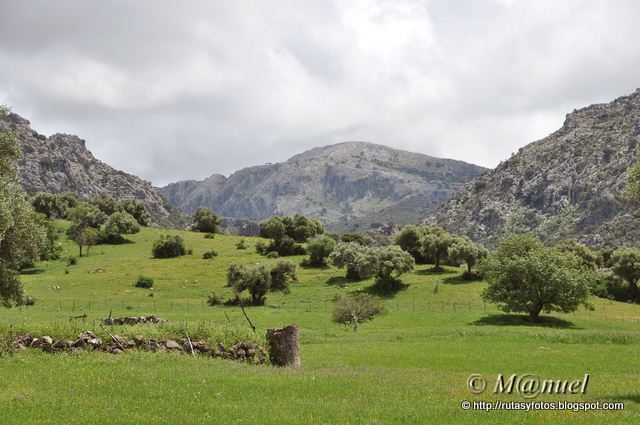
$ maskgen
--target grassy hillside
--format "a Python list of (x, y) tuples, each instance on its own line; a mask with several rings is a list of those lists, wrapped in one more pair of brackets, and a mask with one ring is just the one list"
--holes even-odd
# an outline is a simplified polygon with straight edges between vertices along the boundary
[[(117, 356), (102, 353), (46, 354), (34, 350), (0, 355), (0, 423), (183, 423), (292, 423), (459, 423), (638, 423), (640, 419), (640, 373), (634, 363), (640, 344), (640, 306), (593, 299), (595, 310), (556, 316), (545, 325), (529, 326), (501, 315), (494, 306), (483, 304), (479, 295), (485, 283), (460, 281), (461, 270), (450, 268), (443, 274), (431, 274), (429, 266), (418, 266), (413, 273), (402, 276), (408, 288), (386, 299), (390, 313), (362, 326), (358, 334), (330, 322), (331, 300), (337, 293), (370, 286), (372, 281), (354, 283), (344, 280), (342, 269), (299, 269), (300, 282), (293, 286), (290, 295), (268, 294), (266, 306), (246, 309), (262, 338), (267, 328), (296, 323), (301, 327), (302, 368), (296, 371), (241, 364), (226, 360), (139, 352)], [(127, 245), (95, 247), (91, 256), (68, 268), (65, 261), (42, 262), (32, 274), (23, 276), (27, 293), (37, 299), (35, 306), (0, 310), (0, 327), (3, 333), (36, 330), (55, 336), (69, 335), (88, 329), (99, 331), (98, 321), (113, 311), (113, 316), (155, 314), (172, 321), (158, 330), (153, 324), (113, 331), (119, 333), (175, 332), (179, 326), (187, 326), (192, 334), (212, 334), (227, 338), (251, 336), (240, 309), (209, 307), (204, 303), (210, 291), (226, 297), (232, 293), (225, 285), (226, 266), (232, 262), (252, 263), (270, 261), (254, 253), (255, 239), (245, 237), (250, 249), (236, 250), (239, 237), (217, 235), (213, 241), (199, 233), (180, 232), (195, 254), (177, 259), (161, 260), (151, 259), (151, 242), (165, 231), (146, 228)], [(512, 411), (463, 411), (460, 406), (463, 400), (527, 401), (516, 395), (472, 395), (466, 385), (468, 375), (479, 372), (492, 382), (497, 374), (530, 373), (549, 379), (578, 379), (588, 372), (591, 376), (587, 395), (541, 396), (535, 400), (604, 401), (625, 401), (624, 412)], [(151, 291), (132, 286), (139, 274), (155, 278), (155, 288)], [(212, 260), (201, 260), (202, 253), (208, 249), (216, 249), (220, 255)], [(69, 322), (69, 316), (87, 313), (88, 322)], [(65, 240), (65, 256), (76, 253), (76, 248)]]

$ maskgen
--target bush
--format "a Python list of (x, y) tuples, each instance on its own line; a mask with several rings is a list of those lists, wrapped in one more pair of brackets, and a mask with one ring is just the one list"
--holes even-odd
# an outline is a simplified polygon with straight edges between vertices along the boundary
[(214, 257), (218, 256), (218, 255), (217, 251), (213, 250), (208, 251), (204, 252), (202, 258), (206, 260), (207, 259), (211, 259)]
[(153, 243), (152, 253), (154, 258), (172, 258), (184, 255), (186, 254), (186, 251), (183, 239), (177, 235), (171, 236), (163, 235)]
[(211, 293), (208, 298), (207, 300), (207, 304), (211, 306), (215, 306), (222, 305), (224, 301), (221, 297), (218, 297), (215, 293)]
[(213, 233), (206, 233), (204, 236), (205, 239), (213, 239), (215, 238), (215, 234)]
[(137, 280), (135, 284), (135, 287), (148, 289), (153, 287), (154, 283), (153, 279), (148, 277), (140, 276)]
[(266, 254), (266, 258), (274, 259), (279, 258), (279, 255), (277, 251), (271, 251)]
[(31, 297), (26, 297), (24, 300), (24, 305), (28, 306), (32, 306), (35, 305), (35, 298)]
[(193, 216), (194, 225), (193, 226), (193, 230), (213, 234), (219, 232), (219, 227), (222, 222), (221, 218), (215, 213), (210, 209), (202, 207), (198, 208)]
[(188, 250), (187, 248), (186, 254), (189, 255), (193, 255), (193, 250), (194, 249), (190, 248)]
[(258, 241), (255, 245), (256, 253), (257, 253), (261, 255), (265, 255), (269, 253), (271, 245), (267, 244), (266, 243), (262, 241)]
[(236, 298), (240, 300), (239, 295), (246, 290), (250, 295), (250, 305), (264, 305), (267, 292), (279, 291), (284, 293), (288, 293), (290, 283), (297, 281), (296, 268), (292, 262), (288, 261), (280, 261), (273, 267), (263, 264), (259, 264), (249, 268), (247, 266), (238, 264), (232, 264), (228, 267), (227, 280), (227, 286), (232, 288), (237, 294)]
[(304, 265), (319, 267), (326, 265), (327, 259), (336, 246), (336, 242), (332, 238), (325, 236), (326, 237), (316, 238), (309, 241), (307, 249), (309, 253), (309, 258), (304, 263)]
[(67, 264), (68, 266), (77, 265), (78, 261), (76, 256), (75, 256), (72, 255), (67, 258)]
[(243, 239), (242, 239), (235, 245), (236, 247), (236, 249), (241, 250), (247, 249), (247, 245), (245, 240)]

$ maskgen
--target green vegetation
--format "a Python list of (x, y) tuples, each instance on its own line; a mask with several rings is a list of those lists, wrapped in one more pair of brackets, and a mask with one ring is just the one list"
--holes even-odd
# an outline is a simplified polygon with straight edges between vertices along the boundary
[(324, 226), (317, 220), (313, 218), (300, 215), (296, 215), (292, 217), (273, 217), (259, 223), (260, 229), (260, 236), (272, 240), (268, 245), (263, 243), (256, 246), (257, 252), (265, 255), (270, 252), (276, 252), (281, 256), (303, 255), (307, 252), (301, 244), (318, 235), (324, 233)]
[(136, 287), (140, 288), (144, 288), (148, 289), (153, 287), (154, 281), (155, 280), (149, 277), (140, 276), (137, 280), (135, 284)]
[(323, 236), (325, 237), (311, 239), (307, 245), (307, 251), (309, 254), (309, 258), (303, 261), (303, 265), (315, 267), (320, 267), (325, 266), (328, 258), (335, 248), (336, 243), (335, 240), (327, 236)]
[(215, 213), (210, 209), (201, 207), (197, 209), (192, 218), (193, 220), (193, 230), (210, 234), (214, 234), (219, 232), (219, 228), (222, 222), (220, 216)]
[[(89, 257), (82, 257), (67, 275), (67, 257), (78, 252), (72, 241), (62, 240), (62, 260), (38, 262), (40, 272), (21, 276), (26, 293), (38, 300), (34, 306), (0, 310), (0, 329), (3, 334), (29, 331), (58, 338), (72, 338), (87, 328), (106, 341), (111, 337), (97, 325), (113, 309), (113, 316), (154, 314), (171, 321), (162, 325), (123, 326), (106, 330), (128, 338), (139, 334), (180, 338), (187, 329), (190, 336), (228, 345), (240, 340), (263, 339), (266, 329), (296, 323), (301, 329), (302, 369), (294, 371), (201, 357), (140, 352), (116, 356), (102, 353), (48, 354), (32, 349), (12, 354), (0, 354), (0, 372), (2, 376), (0, 421), (4, 424), (48, 423), (54, 420), (72, 424), (87, 423), (87, 417), (74, 412), (92, 411), (90, 422), (134, 424), (145, 423), (271, 423), (275, 424), (324, 423), (490, 423), (636, 424), (640, 418), (637, 384), (640, 374), (630, 363), (640, 348), (640, 306), (591, 297), (594, 311), (580, 308), (574, 313), (553, 312), (553, 317), (540, 316), (540, 323), (528, 324), (524, 316), (502, 314), (493, 303), (482, 304), (481, 298), (486, 282), (460, 280), (465, 268), (443, 265), (443, 273), (432, 273), (432, 265), (419, 265), (401, 276), (406, 289), (379, 300), (386, 306), (387, 313), (360, 327), (358, 333), (334, 324), (332, 300), (376, 285), (373, 277), (358, 281), (345, 280), (344, 271), (335, 267), (297, 269), (298, 283), (290, 286), (290, 293), (269, 292), (264, 306), (245, 308), (258, 331), (255, 337), (238, 307), (207, 307), (209, 294), (230, 299), (236, 293), (226, 285), (226, 270), (232, 262), (250, 267), (258, 263), (271, 266), (277, 263), (252, 251), (234, 249), (242, 237), (219, 235), (213, 240), (204, 239), (201, 233), (175, 231), (198, 255), (213, 248), (220, 254), (214, 262), (202, 261), (200, 255), (161, 260), (150, 258), (151, 246), (166, 230), (145, 228), (130, 237), (130, 244), (101, 246)], [(624, 412), (503, 411), (499, 412), (462, 411), (461, 400), (527, 401), (517, 396), (472, 395), (465, 385), (469, 375), (475, 372), (492, 379), (499, 373), (534, 373), (541, 377), (574, 379), (589, 373), (592, 377), (587, 395), (538, 397), (535, 401), (624, 401)], [(131, 286), (140, 275), (154, 278), (154, 297)], [(69, 316), (88, 314), (87, 322), (69, 322)], [(244, 237), (252, 246), (263, 239)], [(299, 255), (290, 259), (296, 263), (305, 258)]]
[(354, 333), (358, 331), (359, 324), (370, 320), (387, 312), (386, 306), (381, 300), (374, 296), (365, 293), (357, 292), (348, 294), (339, 298), (336, 302), (332, 318), (335, 323), (342, 324), (352, 324)]
[(582, 265), (580, 259), (574, 255), (565, 253), (552, 248), (544, 247), (538, 239), (525, 235), (516, 235), (505, 238), (496, 251), (490, 254), (481, 266), (482, 273), (489, 284), (483, 293), (483, 297), (486, 301), (498, 303), (501, 309), (507, 312), (528, 312), (529, 321), (534, 322), (538, 321), (541, 312), (561, 311), (566, 313), (575, 311), (582, 304), (586, 304), (590, 283), (594, 278), (593, 273)]
[(183, 238), (178, 235), (168, 236), (170, 235), (163, 235), (153, 243), (152, 252), (154, 258), (175, 258), (187, 254)]
[(296, 266), (290, 261), (280, 261), (272, 267), (264, 264), (258, 264), (250, 268), (240, 264), (232, 264), (228, 267), (227, 278), (227, 286), (231, 287), (236, 293), (238, 297), (246, 290), (250, 295), (249, 304), (256, 306), (264, 305), (267, 292), (282, 292), (286, 294), (290, 292), (289, 286), (291, 282), (297, 281)]

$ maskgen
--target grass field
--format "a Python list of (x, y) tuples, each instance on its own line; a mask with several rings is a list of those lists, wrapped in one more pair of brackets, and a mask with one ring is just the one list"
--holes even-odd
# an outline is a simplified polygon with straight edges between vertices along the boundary
[[(403, 423), (456, 424), (497, 423), (503, 424), (574, 423), (640, 424), (640, 369), (637, 362), (640, 345), (640, 306), (593, 298), (594, 311), (581, 310), (575, 314), (555, 315), (543, 325), (527, 326), (519, 318), (503, 315), (493, 306), (484, 304), (479, 295), (485, 283), (460, 281), (461, 269), (447, 268), (445, 273), (433, 274), (428, 266), (418, 266), (414, 272), (402, 276), (408, 287), (387, 299), (389, 314), (361, 326), (359, 334), (330, 322), (331, 300), (337, 293), (372, 286), (372, 281), (355, 283), (344, 280), (342, 269), (299, 269), (299, 281), (288, 295), (268, 294), (266, 306), (246, 309), (262, 338), (267, 328), (294, 323), (300, 325), (302, 369), (294, 370), (241, 364), (226, 360), (141, 352), (115, 356), (101, 353), (47, 354), (31, 350), (0, 356), (0, 424), (50, 423), (185, 424), (213, 423), (236, 424), (272, 423), (381, 424)], [(143, 228), (127, 245), (94, 247), (91, 255), (68, 267), (65, 261), (44, 262), (23, 278), (27, 294), (36, 298), (35, 306), (0, 310), (0, 328), (4, 334), (30, 330), (60, 337), (89, 329), (101, 332), (96, 323), (113, 311), (113, 316), (155, 314), (172, 321), (164, 326), (145, 325), (116, 331), (120, 334), (177, 332), (186, 326), (191, 334), (228, 341), (239, 338), (254, 338), (239, 308), (208, 307), (205, 302), (210, 291), (227, 298), (232, 292), (225, 285), (226, 266), (232, 262), (252, 263), (270, 261), (254, 253), (256, 239), (246, 238), (250, 249), (236, 250), (239, 237), (217, 235), (212, 241), (201, 234), (179, 231), (195, 254), (176, 259), (156, 260), (151, 258), (151, 243), (163, 231)], [(534, 399), (552, 401), (617, 401), (625, 403), (624, 411), (575, 412), (571, 411), (482, 411), (461, 409), (461, 401), (528, 401), (517, 395), (472, 394), (466, 385), (469, 374), (485, 375), (491, 388), (497, 374), (530, 373), (546, 379), (577, 379), (590, 373), (587, 395), (545, 395)], [(139, 274), (155, 278), (153, 291), (132, 287)], [(201, 260), (203, 251), (214, 248), (220, 255), (212, 260)], [(69, 322), (69, 317), (87, 313), (88, 322)], [(65, 240), (65, 256), (76, 253), (76, 248)]]

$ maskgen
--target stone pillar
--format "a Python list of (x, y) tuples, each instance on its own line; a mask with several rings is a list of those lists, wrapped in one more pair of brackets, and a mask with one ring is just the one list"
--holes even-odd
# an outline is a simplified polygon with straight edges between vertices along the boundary
[(282, 367), (291, 366), (296, 368), (301, 366), (300, 355), (299, 336), (298, 327), (294, 325), (289, 325), (279, 329), (268, 329), (266, 336), (269, 347), (269, 353), (270, 359), (273, 365)]

